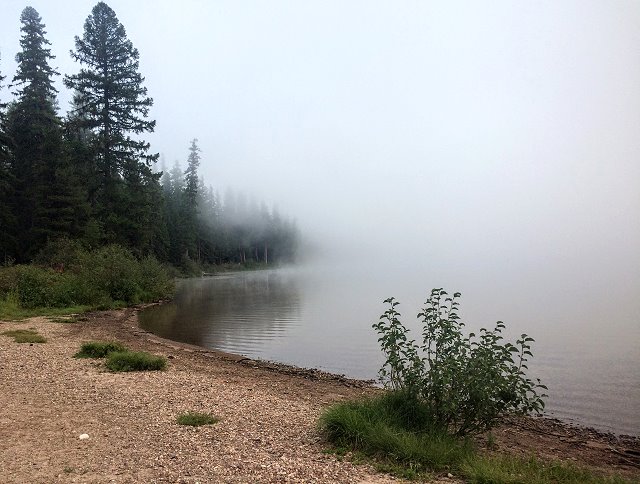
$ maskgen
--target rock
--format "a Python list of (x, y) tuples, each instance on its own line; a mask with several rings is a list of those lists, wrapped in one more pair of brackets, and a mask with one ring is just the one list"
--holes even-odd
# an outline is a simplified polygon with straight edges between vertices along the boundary
[(81, 440), (85, 440), (89, 439), (89, 435), (85, 433), (84, 433), (79, 436), (80, 441)]

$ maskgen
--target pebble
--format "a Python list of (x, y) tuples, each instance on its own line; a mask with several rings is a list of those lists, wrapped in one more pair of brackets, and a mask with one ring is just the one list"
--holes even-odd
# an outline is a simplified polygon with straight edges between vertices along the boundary
[(85, 440), (89, 439), (89, 435), (85, 433), (84, 433), (79, 436), (80, 441), (81, 440)]

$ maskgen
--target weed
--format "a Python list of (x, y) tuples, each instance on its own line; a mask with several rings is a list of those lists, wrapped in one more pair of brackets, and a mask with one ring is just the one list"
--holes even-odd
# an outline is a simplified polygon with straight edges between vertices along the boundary
[(217, 423), (219, 419), (211, 415), (206, 413), (194, 412), (185, 412), (187, 413), (180, 414), (177, 418), (177, 423), (181, 425), (194, 426), (210, 425)]
[(128, 350), (121, 343), (115, 342), (108, 342), (94, 341), (82, 344), (81, 349), (74, 356), (74, 358), (103, 358), (114, 352), (123, 352)]
[(146, 371), (164, 370), (166, 366), (166, 358), (143, 352), (121, 351), (123, 352), (112, 352), (107, 355), (106, 367), (113, 372)]

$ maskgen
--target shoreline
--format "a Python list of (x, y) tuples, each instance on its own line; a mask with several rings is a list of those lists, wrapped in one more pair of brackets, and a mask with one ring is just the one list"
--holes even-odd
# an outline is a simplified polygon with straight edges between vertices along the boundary
[[(149, 339), (158, 341), (170, 347), (176, 345), (206, 354), (211, 353), (226, 357), (239, 363), (256, 366), (273, 371), (281, 372), (292, 375), (298, 375), (313, 379), (334, 380), (342, 382), (346, 385), (361, 388), (370, 387), (374, 389), (382, 389), (376, 385), (376, 380), (367, 380), (350, 377), (344, 374), (333, 373), (314, 368), (308, 368), (275, 361), (258, 359), (243, 355), (197, 345), (182, 342), (161, 337), (150, 331), (144, 329), (137, 325), (138, 331)], [(571, 421), (550, 415), (542, 415), (534, 419), (540, 419), (564, 426), (574, 428), (578, 431), (587, 431), (593, 434), (598, 434), (604, 437), (611, 438), (640, 439), (640, 435), (618, 432), (576, 421)], [(132, 307), (136, 313), (147, 308), (164, 304), (168, 301), (160, 301), (160, 302), (144, 304)]]
[[(137, 326), (137, 308), (83, 314), (78, 322), (65, 324), (41, 317), (19, 322), (1, 322), (0, 330), (34, 327), (49, 340), (46, 344), (22, 345), (0, 335), (0, 376), (5, 387), (0, 395), (0, 472), (3, 482), (150, 482), (398, 482), (403, 480), (377, 473), (369, 465), (356, 465), (325, 452), (325, 445), (316, 428), (317, 417), (329, 404), (381, 392), (370, 383), (320, 371), (258, 360), (161, 338)], [(640, 438), (611, 435), (544, 417), (512, 419), (492, 432), (491, 451), (486, 438), (478, 438), (478, 447), (489, 452), (506, 452), (518, 455), (575, 462), (604, 474), (618, 473), (629, 478), (640, 479)], [(99, 361), (72, 359), (81, 343), (92, 340), (118, 340), (130, 348), (167, 356), (168, 370), (161, 372), (115, 374), (107, 372)], [(217, 425), (187, 429), (174, 423), (177, 413), (190, 410), (211, 412), (222, 419)], [(434, 482), (455, 482), (444, 475)], [(77, 437), (84, 432), (91, 438), (81, 442)]]

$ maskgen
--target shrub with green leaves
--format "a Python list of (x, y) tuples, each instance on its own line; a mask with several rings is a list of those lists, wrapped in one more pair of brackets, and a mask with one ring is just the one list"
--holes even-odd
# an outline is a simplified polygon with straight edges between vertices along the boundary
[(494, 426), (502, 415), (540, 413), (544, 408), (543, 395), (537, 391), (546, 388), (539, 380), (533, 381), (526, 374), (528, 358), (532, 356), (531, 344), (534, 340), (524, 333), (514, 344), (504, 341), (502, 334), (505, 324), (499, 321), (493, 330), (481, 329), (479, 335), (462, 333), (465, 325), (458, 316), (460, 292), (451, 297), (442, 289), (434, 289), (418, 316), (423, 323), (422, 342), (418, 344), (409, 338), (409, 332), (399, 319), (400, 314), (396, 309), (399, 303), (392, 297), (385, 301), (389, 306), (375, 325), (386, 360), (378, 375), (386, 387), (402, 393), (405, 398), (415, 401), (425, 408), (433, 426), (459, 436), (482, 432)]
[(112, 352), (107, 355), (106, 365), (108, 369), (114, 372), (147, 371), (154, 371), (166, 369), (166, 358), (157, 356), (144, 352), (123, 351), (121, 352)]
[(158, 300), (167, 298), (172, 294), (174, 286), (173, 279), (162, 265), (154, 257), (147, 257), (139, 260), (127, 249), (117, 245), (109, 245), (92, 252), (85, 251), (78, 243), (63, 239), (50, 242), (35, 259), (42, 265), (22, 265), (10, 267), (0, 267), (0, 313), (5, 314), (13, 313), (15, 309), (34, 310), (45, 308), (60, 308), (84, 306), (102, 309)]
[(114, 352), (122, 352), (127, 351), (126, 347), (120, 343), (112, 341), (108, 342), (98, 341), (83, 343), (81, 349), (73, 356), (76, 358), (103, 358)]

